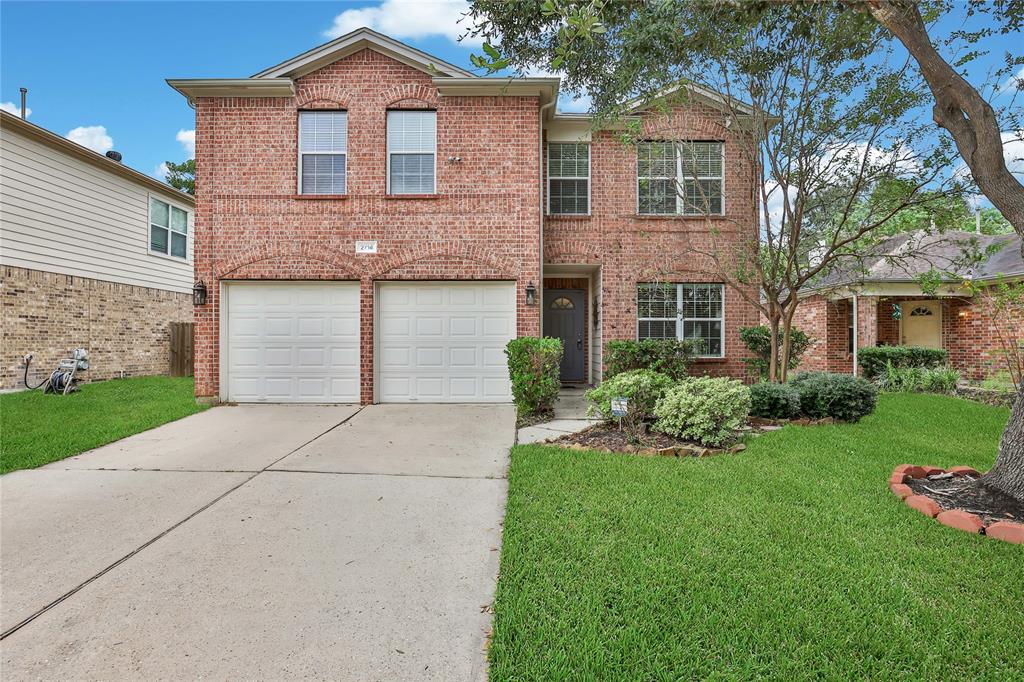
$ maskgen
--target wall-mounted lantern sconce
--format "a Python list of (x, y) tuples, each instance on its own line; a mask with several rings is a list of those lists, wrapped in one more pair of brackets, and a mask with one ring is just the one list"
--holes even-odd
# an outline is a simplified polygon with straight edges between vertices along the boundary
[(193, 291), (193, 302), (194, 306), (201, 306), (206, 304), (207, 298), (207, 288), (205, 284), (201, 279), (194, 284)]
[(531, 306), (536, 304), (536, 287), (531, 280), (525, 288), (526, 300), (526, 304)]

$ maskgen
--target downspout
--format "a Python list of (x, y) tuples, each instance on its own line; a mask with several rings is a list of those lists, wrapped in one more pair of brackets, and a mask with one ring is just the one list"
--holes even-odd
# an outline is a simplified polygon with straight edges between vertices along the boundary
[[(538, 154), (539, 200), (538, 204), (539, 212), (539, 262), (537, 292), (537, 306), (543, 310), (543, 299), (544, 239), (545, 205), (544, 160), (544, 117), (547, 109), (557, 105), (557, 88), (556, 93), (551, 102), (541, 105), (539, 111), (538, 146)], [(539, 336), (543, 336), (543, 314), (539, 312)]]
[(859, 322), (858, 315), (857, 294), (852, 294), (853, 316), (853, 375), (854, 377), (858, 376), (858, 332)]

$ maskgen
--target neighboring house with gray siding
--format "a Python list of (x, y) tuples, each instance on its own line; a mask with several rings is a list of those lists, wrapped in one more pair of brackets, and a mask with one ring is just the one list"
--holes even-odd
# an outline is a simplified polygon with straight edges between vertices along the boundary
[(92, 379), (167, 373), (169, 365), (169, 327), (172, 322), (192, 322), (191, 290), (193, 285), (193, 198), (153, 178), (6, 112), (0, 112), (0, 327), (0, 390), (21, 386), (24, 353), (34, 353), (33, 378), (54, 367), (70, 348), (87, 347), (92, 366), (87, 376)]

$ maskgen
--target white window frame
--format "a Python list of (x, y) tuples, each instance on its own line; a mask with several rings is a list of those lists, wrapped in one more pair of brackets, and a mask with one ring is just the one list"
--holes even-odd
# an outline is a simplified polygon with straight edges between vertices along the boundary
[[(548, 142), (547, 147), (547, 197), (546, 214), (550, 216), (574, 216), (591, 215), (592, 209), (592, 148), (590, 143), (582, 142)], [(550, 208), (551, 198), (551, 181), (554, 179), (565, 180), (586, 180), (587, 184), (587, 211), (583, 213), (552, 213)], [(551, 155), (550, 157), (551, 145), (584, 145), (587, 149), (587, 160), (588, 174), (585, 176), (560, 176), (553, 178), (550, 172), (550, 167)]]
[[(385, 115), (386, 124), (385, 129), (386, 155), (386, 194), (393, 196), (416, 196), (424, 193), (393, 193), (391, 186), (391, 160), (393, 154), (400, 155), (432, 154), (434, 162), (433, 177), (433, 188), (428, 194), (437, 194), (437, 138), (438, 134), (437, 125), (437, 111), (433, 109), (388, 109)], [(387, 115), (393, 111), (407, 111), (427, 113), (431, 113), (435, 116), (434, 137), (434, 147), (429, 150), (423, 150), (392, 152), (390, 146), (390, 142), (387, 129)]]
[[(315, 109), (311, 110), (299, 110), (297, 122), (297, 166), (296, 193), (303, 196), (344, 196), (349, 193), (348, 172), (349, 149), (348, 140), (348, 111), (341, 109)], [(304, 113), (342, 113), (346, 114), (345, 123), (345, 132), (346, 142), (344, 154), (345, 159), (344, 170), (345, 193), (341, 195), (330, 193), (303, 192), (302, 184), (303, 168), (303, 154), (335, 156), (340, 154), (336, 151), (303, 151), (302, 147), (301, 124), (301, 118)]]
[[(687, 340), (685, 333), (685, 322), (720, 322), (720, 350), (718, 354), (706, 353), (695, 356), (700, 358), (721, 359), (726, 357), (725, 329), (726, 325), (726, 301), (724, 284), (713, 282), (637, 282), (636, 289), (637, 319), (635, 333), (636, 340), (642, 340), (640, 336), (640, 326), (642, 322), (657, 321), (676, 321), (676, 340)], [(721, 316), (708, 318), (684, 317), (683, 310), (683, 291), (686, 286), (718, 286), (721, 293)], [(675, 288), (677, 309), (675, 317), (639, 317), (639, 297), (640, 287), (653, 285), (664, 286), (671, 286)]]
[[(726, 171), (725, 142), (721, 140), (642, 140), (641, 144), (648, 143), (672, 143), (675, 153), (676, 176), (641, 176), (639, 170), (639, 145), (637, 149), (636, 198), (635, 206), (637, 215), (698, 217), (703, 216), (724, 216), (726, 212)], [(721, 165), (721, 176), (701, 176), (684, 178), (691, 181), (718, 180), (721, 184), (721, 211), (712, 213), (692, 212), (684, 212), (685, 200), (682, 195), (679, 178), (683, 178), (682, 155), (680, 151), (681, 144), (712, 143), (720, 145)], [(677, 186), (675, 194), (676, 209), (673, 213), (640, 213), (640, 184), (643, 179), (654, 180), (675, 180)]]
[[(191, 211), (169, 199), (157, 194), (149, 193), (147, 197), (147, 229), (146, 233), (147, 245), (147, 252), (151, 255), (171, 259), (177, 262), (190, 262), (190, 238), (193, 228), (193, 219)], [(184, 212), (186, 217), (185, 246), (185, 256), (171, 255), (171, 233), (183, 234), (171, 228), (171, 208), (175, 208)], [(153, 201), (158, 201), (168, 206), (168, 226), (164, 228), (154, 223), (152, 211)], [(154, 226), (167, 230), (167, 252), (162, 252), (152, 248), (152, 231)]]

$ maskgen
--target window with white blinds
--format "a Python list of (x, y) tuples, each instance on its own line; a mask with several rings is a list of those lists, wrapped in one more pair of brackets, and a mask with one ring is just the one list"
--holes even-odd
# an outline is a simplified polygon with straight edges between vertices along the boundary
[(387, 122), (388, 183), (387, 192), (391, 194), (435, 194), (436, 120), (436, 111), (387, 111)]
[(299, 115), (299, 164), (300, 194), (346, 194), (347, 126), (347, 111), (301, 111)]

